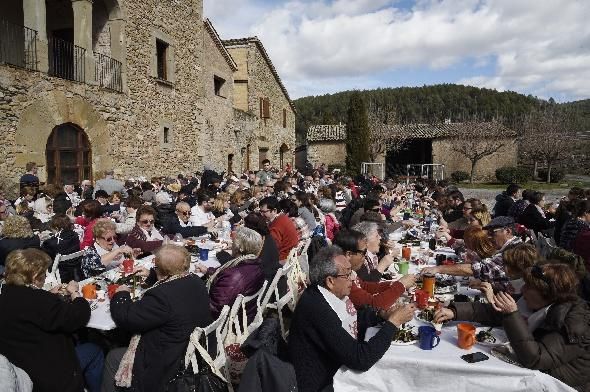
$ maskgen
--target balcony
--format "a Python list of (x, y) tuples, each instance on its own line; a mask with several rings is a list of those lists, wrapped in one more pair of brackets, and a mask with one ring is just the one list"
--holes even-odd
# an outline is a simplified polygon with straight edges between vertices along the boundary
[(12, 23), (0, 18), (0, 62), (35, 71), (37, 70), (37, 31), (31, 29), (23, 26)]
[(102, 87), (121, 92), (122, 90), (122, 81), (121, 72), (122, 66), (121, 62), (100, 53), (95, 53), (95, 81)]
[(80, 82), (85, 82), (85, 64), (86, 50), (70, 42), (54, 37), (49, 37), (48, 42), (49, 64), (48, 74), (60, 78)]

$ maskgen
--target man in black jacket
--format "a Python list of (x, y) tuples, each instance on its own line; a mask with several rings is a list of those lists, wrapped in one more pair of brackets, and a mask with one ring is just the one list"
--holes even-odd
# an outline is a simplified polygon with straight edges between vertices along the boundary
[[(299, 392), (313, 392), (331, 389), (335, 373), (343, 365), (355, 370), (366, 371), (376, 363), (386, 352), (397, 329), (404, 323), (412, 319), (414, 312), (414, 305), (408, 305), (378, 312), (371, 308), (356, 310), (348, 298), (352, 284), (353, 272), (349, 263), (338, 246), (329, 246), (319, 251), (310, 264), (310, 278), (311, 284), (304, 292), (295, 310), (289, 332), (289, 355), (295, 369)], [(383, 321), (381, 329), (368, 342), (364, 342), (364, 335), (367, 327), (374, 325)]]
[[(189, 220), (191, 213), (191, 208), (189, 204), (185, 202), (180, 202), (176, 204), (175, 213), (177, 214), (168, 216), (166, 220), (163, 221), (162, 230), (165, 234), (175, 235), (176, 234), (181, 234), (184, 238), (189, 237), (194, 237), (199, 236), (208, 232), (208, 226), (193, 226)], [(209, 226), (213, 226), (212, 222)]]
[(520, 188), (517, 184), (510, 184), (505, 191), (497, 195), (495, 199), (496, 203), (493, 210), (493, 217), (504, 216), (508, 216), (508, 212), (510, 208), (515, 202), (518, 197), (518, 193)]

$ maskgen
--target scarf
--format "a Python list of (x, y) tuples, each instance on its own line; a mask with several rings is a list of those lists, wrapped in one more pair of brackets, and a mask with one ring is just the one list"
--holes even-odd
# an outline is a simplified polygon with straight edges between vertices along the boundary
[(207, 283), (207, 290), (210, 291), (212, 285), (216, 279), (219, 274), (226, 269), (238, 266), (242, 261), (247, 260), (251, 260), (257, 258), (257, 256), (252, 254), (244, 255), (235, 258), (217, 268), (208, 280)]
[[(132, 337), (129, 345), (125, 353), (122, 358), (115, 376), (115, 384), (119, 387), (123, 387), (127, 388), (131, 387), (132, 381), (132, 372), (137, 348), (141, 338), (141, 334), (137, 334)], [(190, 275), (191, 274), (187, 272), (182, 274), (170, 276), (160, 280), (151, 287), (147, 289), (143, 292), (143, 296), (148, 291), (158, 286)]]
[(358, 329), (357, 312), (351, 300), (347, 297), (340, 299), (324, 287), (318, 286), (319, 290), (328, 304), (337, 315), (342, 324), (342, 328), (346, 330), (355, 340), (358, 336)]

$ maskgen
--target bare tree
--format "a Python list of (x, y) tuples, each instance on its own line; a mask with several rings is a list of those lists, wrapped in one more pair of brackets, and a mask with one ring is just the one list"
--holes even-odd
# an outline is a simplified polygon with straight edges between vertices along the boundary
[(547, 166), (547, 183), (551, 183), (551, 172), (555, 164), (570, 156), (575, 148), (577, 143), (577, 139), (574, 130), (574, 123), (572, 113), (565, 111), (554, 104), (539, 110), (531, 113), (524, 118), (521, 125), (520, 150), (522, 156), (534, 162), (536, 175), (537, 167), (539, 162), (544, 162)]
[(470, 183), (473, 183), (477, 164), (481, 160), (486, 157), (494, 154), (504, 147), (511, 143), (510, 139), (504, 135), (490, 132), (490, 127), (487, 125), (495, 123), (466, 122), (461, 124), (460, 131), (453, 135), (451, 149), (463, 155), (469, 160), (471, 165), (470, 176)]
[(392, 106), (384, 106), (380, 107), (373, 103), (370, 103), (368, 113), (368, 122), (370, 134), (369, 151), (369, 155), (371, 162), (375, 162), (378, 156), (391, 152), (399, 151), (404, 145), (409, 137), (403, 132), (403, 128), (397, 124), (397, 114), (395, 110)]

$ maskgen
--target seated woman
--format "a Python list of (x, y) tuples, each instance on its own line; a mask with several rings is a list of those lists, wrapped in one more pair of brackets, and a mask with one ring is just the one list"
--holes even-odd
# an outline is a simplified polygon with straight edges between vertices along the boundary
[[(262, 286), (264, 281), (264, 276), (258, 255), (259, 255), (263, 246), (263, 240), (259, 233), (245, 227), (241, 227), (236, 230), (235, 237), (232, 246), (232, 254), (235, 258), (223, 265), (216, 270), (209, 279), (207, 285), (209, 290), (210, 302), (210, 307), (213, 318), (217, 318), (224, 305), (231, 306), (239, 294), (246, 296), (254, 295)], [(246, 307), (249, 322), (253, 319), (256, 314), (256, 305), (255, 301), (251, 301)]]
[[(119, 367), (127, 369), (116, 380), (117, 385), (130, 387), (137, 392), (160, 392), (166, 390), (166, 383), (178, 372), (186, 350), (190, 335), (196, 327), (205, 327), (212, 321), (209, 310), (209, 301), (206, 288), (202, 280), (195, 275), (189, 273), (190, 255), (184, 248), (174, 245), (165, 245), (155, 251), (154, 263), (157, 282), (144, 292), (143, 297), (137, 301), (132, 301), (128, 286), (119, 287), (111, 302), (110, 308), (113, 319), (118, 327), (137, 335), (132, 340), (129, 348), (121, 348), (113, 350), (108, 354), (103, 379), (103, 392), (116, 391), (115, 376)], [(126, 351), (129, 358), (122, 358)]]
[(474, 321), (490, 326), (503, 326), (518, 360), (525, 367), (542, 371), (578, 390), (587, 390), (590, 385), (590, 338), (587, 333), (590, 326), (590, 309), (587, 303), (576, 295), (578, 279), (572, 269), (564, 264), (546, 264), (541, 266), (536, 265), (526, 270), (523, 277), (525, 283), (522, 289), (522, 298), (517, 302), (509, 295), (503, 292), (496, 294), (492, 304), (472, 303), (456, 303), (448, 308), (443, 308), (436, 312), (434, 318), (438, 323), (450, 320), (459, 320)]
[(549, 213), (543, 210), (544, 198), (545, 194), (537, 191), (529, 195), (530, 204), (525, 209), (518, 219), (518, 222), (536, 233), (538, 233), (551, 228), (554, 226), (554, 221), (549, 220), (552, 216), (548, 216)]
[(128, 235), (125, 242), (130, 246), (134, 248), (140, 249), (143, 254), (147, 255), (152, 253), (163, 244), (164, 236), (154, 227), (156, 212), (151, 206), (143, 205), (136, 212), (136, 224), (132, 231)]
[(98, 201), (94, 200), (89, 200), (80, 204), (82, 211), (82, 216), (76, 218), (74, 222), (84, 228), (84, 234), (81, 242), (80, 243), (80, 250), (84, 250), (85, 248), (92, 245), (94, 241), (93, 228), (97, 221), (102, 215), (102, 206)]
[(109, 219), (104, 218), (97, 220), (93, 226), (93, 233), (95, 241), (92, 245), (86, 248), (82, 258), (81, 267), (84, 279), (86, 278), (98, 275), (121, 264), (126, 255), (137, 255), (141, 253), (141, 249), (133, 249), (129, 246), (125, 245), (120, 247), (116, 244), (116, 224)]
[(7, 257), (10, 252), (17, 249), (36, 248), (40, 248), (40, 240), (38, 236), (33, 234), (31, 227), (27, 219), (21, 216), (8, 216), (4, 222), (2, 234), (2, 238), (0, 238), (0, 274), (2, 271)]
[(53, 202), (51, 198), (44, 196), (46, 197), (41, 197), (37, 199), (34, 203), (34, 208), (33, 206), (34, 213), (34, 217), (38, 219), (43, 223), (47, 223), (51, 218), (54, 214), (53, 213)]
[[(57, 254), (68, 255), (80, 251), (80, 243), (78, 235), (73, 230), (73, 225), (69, 217), (64, 214), (58, 214), (53, 216), (49, 222), (49, 226), (52, 232), (52, 236), (43, 243), (42, 248), (50, 257), (53, 261)], [(81, 263), (80, 258), (61, 262), (58, 266), (62, 282), (68, 282), (72, 280), (80, 280), (82, 275), (80, 267)]]
[(46, 272), (51, 262), (47, 254), (37, 249), (25, 249), (11, 252), (7, 259), (5, 283), (2, 287), (0, 299), (0, 353), (8, 358), (12, 363), (26, 371), (34, 384), (35, 391), (46, 392), (58, 391), (71, 392), (80, 392), (84, 390), (84, 375), (89, 392), (100, 392), (103, 363), (103, 355), (101, 349), (91, 344), (84, 344), (74, 347), (73, 333), (87, 324), (91, 313), (89, 303), (78, 295), (78, 283), (71, 281), (66, 288), (66, 294), (72, 302), (63, 301), (56, 294), (40, 289), (44, 284)]

